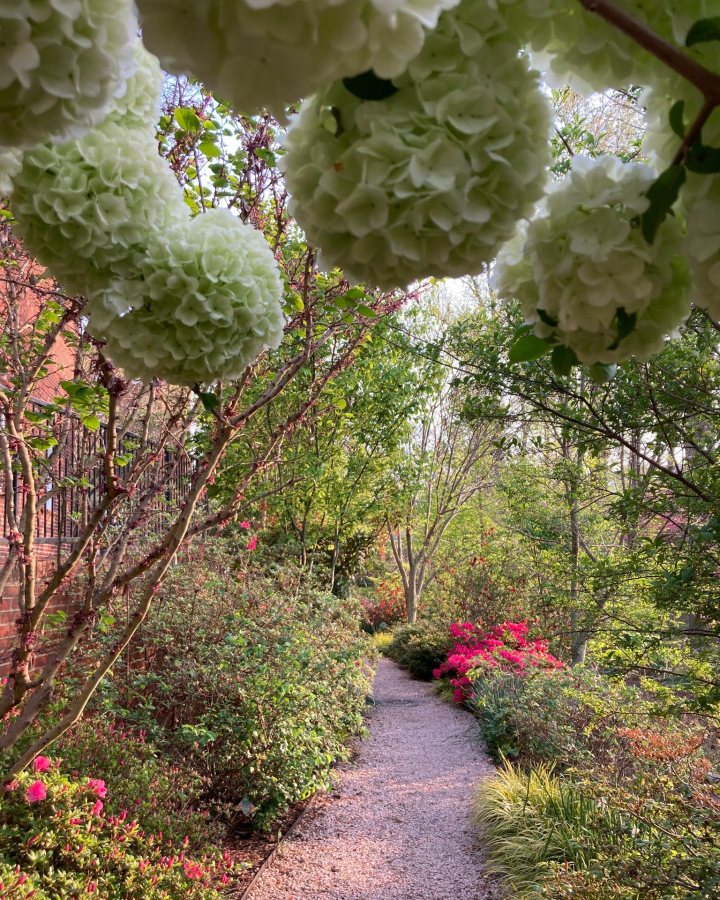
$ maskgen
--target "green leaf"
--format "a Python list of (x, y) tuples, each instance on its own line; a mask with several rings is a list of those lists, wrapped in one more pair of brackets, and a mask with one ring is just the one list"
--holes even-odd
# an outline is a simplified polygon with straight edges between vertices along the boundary
[(373, 318), (377, 316), (376, 311), (372, 309), (372, 308), (365, 304), (359, 304), (357, 307), (357, 312), (364, 317)]
[(219, 407), (220, 400), (216, 394), (212, 392), (198, 392), (198, 396), (204, 408), (208, 412), (213, 412)]
[(380, 101), (388, 98), (398, 92), (398, 88), (390, 80), (379, 78), (372, 69), (353, 77), (343, 79), (343, 84), (346, 89), (357, 98), (367, 101)]
[(648, 242), (652, 244), (659, 228), (670, 212), (679, 195), (680, 190), (687, 177), (685, 168), (680, 165), (672, 165), (659, 176), (646, 192), (650, 205), (640, 218), (640, 222), (643, 235)]
[(714, 174), (720, 172), (720, 148), (711, 147), (698, 142), (691, 147), (686, 157), (685, 164), (689, 171), (699, 174)]
[(555, 347), (552, 352), (551, 362), (553, 370), (557, 375), (563, 377), (569, 375), (573, 367), (578, 364), (578, 360), (574, 351), (570, 348), (563, 345)]
[(720, 17), (713, 17), (699, 20), (692, 25), (687, 34), (685, 43), (687, 47), (691, 47), (697, 44), (711, 41), (720, 40)]
[(510, 347), (509, 354), (509, 359), (512, 363), (533, 361), (540, 358), (550, 351), (551, 347), (547, 340), (540, 338), (533, 334), (528, 334), (521, 337)]
[(612, 343), (608, 349), (612, 350), (617, 349), (621, 341), (635, 330), (637, 319), (637, 313), (628, 314), (623, 307), (619, 307), (613, 322), (617, 332), (617, 339)]
[(606, 364), (596, 363), (589, 368), (589, 374), (591, 379), (597, 384), (606, 384), (613, 380), (617, 372), (617, 365), (613, 364)]
[(538, 316), (539, 316), (542, 322), (552, 328), (556, 328), (559, 323), (544, 310), (542, 309), (537, 309)]
[(97, 431), (99, 428), (101, 423), (98, 417), (94, 414), (87, 415), (81, 416), (81, 421), (84, 427), (93, 432)]
[(277, 165), (277, 158), (275, 153), (271, 150), (267, 148), (259, 148), (255, 150), (255, 156), (263, 160), (268, 166), (273, 167)]
[(207, 158), (215, 158), (222, 155), (222, 151), (216, 144), (211, 141), (201, 141), (198, 148), (201, 153)]
[(195, 133), (200, 131), (202, 126), (200, 120), (194, 110), (189, 108), (177, 107), (174, 112), (174, 117), (182, 129), (187, 132)]
[(672, 107), (669, 114), (669, 123), (672, 129), (677, 136), (682, 139), (684, 138), (686, 133), (684, 120), (685, 102), (684, 100), (678, 100)]

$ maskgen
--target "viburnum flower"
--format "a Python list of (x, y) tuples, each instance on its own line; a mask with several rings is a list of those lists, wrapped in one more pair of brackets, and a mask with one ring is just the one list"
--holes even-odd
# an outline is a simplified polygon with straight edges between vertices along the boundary
[[(542, 70), (546, 81), (556, 86), (569, 85), (578, 92), (585, 93), (620, 87), (626, 84), (652, 84), (656, 76), (663, 77), (666, 67), (636, 43), (600, 17), (583, 8), (577, 0), (495, 0), (498, 10), (531, 53), (533, 64)], [(717, 4), (712, 0), (670, 0), (664, 3), (653, 0), (615, 0), (617, 5), (657, 32), (666, 40), (683, 47), (688, 29), (693, 22), (717, 13)]]
[(33, 761), (33, 767), (36, 772), (41, 773), (48, 771), (51, 767), (51, 761), (47, 756), (38, 755)]
[(134, 66), (133, 51), (137, 29), (133, 0), (4, 0), (0, 5), (0, 33), (2, 37), (2, 52), (0, 56), (0, 147), (28, 148), (47, 139), (66, 139), (83, 134), (102, 119), (113, 97), (120, 93)]
[(464, 0), (458, 8), (445, 13), (404, 75), (392, 80), (397, 92), (382, 100), (362, 101), (340, 82), (320, 92), (302, 110), (288, 132), (282, 164), (291, 198), (290, 209), (312, 243), (320, 246), (322, 267), (340, 266), (350, 278), (385, 288), (399, 287), (426, 276), (457, 276), (479, 271), (511, 236), (518, 218), (528, 214), (542, 194), (548, 157), (549, 107), (538, 86), (538, 79), (519, 55), (519, 46), (484, 0)]
[[(693, 282), (692, 299), (695, 304), (706, 309), (715, 320), (720, 319), (720, 182), (717, 175), (695, 173), (689, 170), (675, 207), (688, 223), (684, 247), (690, 266)], [(657, 81), (642, 99), (647, 108), (647, 129), (643, 149), (660, 170), (664, 170), (672, 163), (681, 139), (668, 125), (671, 108), (679, 101), (684, 101), (685, 128), (696, 118), (702, 105), (702, 96), (681, 78), (670, 74), (666, 78)], [(702, 129), (702, 140), (705, 145), (716, 147), (720, 144), (720, 110), (715, 109)], [(706, 45), (690, 48), (693, 55), (706, 65), (716, 60), (708, 58)]]
[(456, 4), (458, 0), (234, 0), (208, 0), (202, 3), (178, 4), (176, 0), (138, 0), (143, 37), (149, 49), (159, 57), (164, 68), (177, 74), (192, 72), (219, 95), (246, 113), (269, 107), (281, 116), (284, 107), (309, 94), (330, 81), (373, 69), (384, 78), (398, 76), (421, 48), (426, 31), (435, 27), (440, 12)]
[(193, 384), (238, 376), (263, 350), (280, 346), (284, 324), (281, 306), (282, 285), (275, 260), (262, 234), (232, 215), (228, 210), (217, 209), (171, 228), (152, 241), (130, 277), (117, 280), (89, 296), (89, 331), (107, 341), (108, 355), (132, 377), (148, 379), (159, 376), (175, 384)]
[(158, 155), (150, 139), (139, 141), (137, 133), (118, 122), (107, 122), (79, 140), (59, 145), (47, 144), (25, 153), (21, 170), (14, 180), (12, 209), (17, 221), (17, 229), (31, 253), (70, 291), (86, 295), (97, 283), (113, 276), (125, 276), (135, 271), (153, 233), (166, 231), (178, 220), (190, 217), (180, 189), (170, 169)]
[(575, 156), (570, 176), (550, 188), (542, 213), (523, 225), (498, 258), (492, 284), (503, 298), (519, 300), (525, 318), (537, 335), (572, 349), (581, 363), (616, 363), (635, 355), (645, 360), (662, 349), (665, 337), (685, 320), (690, 311), (688, 266), (683, 254), (683, 232), (681, 220), (670, 216), (660, 225), (653, 245), (647, 242), (636, 221), (650, 204), (645, 193), (657, 175), (649, 166), (624, 164), (618, 158), (607, 156), (593, 160)]
[(12, 191), (12, 180), (20, 170), (22, 165), (21, 158), (22, 160), (21, 151), (9, 149), (0, 149), (0, 198), (9, 196)]
[(47, 796), (47, 789), (44, 783), (40, 780), (36, 780), (28, 787), (25, 793), (26, 800), (31, 804), (43, 801)]

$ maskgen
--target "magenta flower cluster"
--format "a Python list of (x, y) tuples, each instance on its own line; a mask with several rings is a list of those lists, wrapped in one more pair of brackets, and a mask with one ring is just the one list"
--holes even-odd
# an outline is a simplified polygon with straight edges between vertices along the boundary
[(485, 626), (469, 622), (451, 624), (450, 631), (456, 642), (444, 663), (432, 672), (435, 678), (448, 677), (455, 690), (453, 695), (456, 702), (462, 703), (469, 695), (473, 675), (480, 675), (483, 670), (498, 669), (520, 675), (539, 669), (565, 669), (565, 664), (549, 652), (547, 639), (530, 639), (527, 622), (505, 622), (487, 630)]

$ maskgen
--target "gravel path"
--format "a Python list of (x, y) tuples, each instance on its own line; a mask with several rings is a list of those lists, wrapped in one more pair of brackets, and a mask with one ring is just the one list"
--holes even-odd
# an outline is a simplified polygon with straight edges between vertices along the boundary
[(413, 680), (393, 662), (381, 658), (374, 690), (376, 705), (370, 717), (371, 736), (361, 744), (359, 755), (351, 764), (341, 767), (338, 787), (319, 807), (308, 813), (282, 846), (277, 859), (264, 873), (251, 895), (251, 900), (428, 900), (494, 900), (500, 896), (484, 869), (470, 820), (470, 809), (477, 781), (493, 769), (476, 739), (471, 715), (435, 697), (430, 685)]

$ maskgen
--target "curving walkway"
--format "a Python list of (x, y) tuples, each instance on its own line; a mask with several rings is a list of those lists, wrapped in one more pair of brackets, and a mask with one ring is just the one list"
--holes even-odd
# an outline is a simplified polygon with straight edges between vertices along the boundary
[(330, 797), (304, 818), (282, 846), (277, 859), (263, 874), (251, 894), (251, 900), (465, 900), (493, 900), (501, 895), (485, 872), (469, 816), (476, 783), (493, 769), (477, 739), (471, 715), (436, 698), (430, 685), (413, 680), (393, 662), (381, 658), (374, 691), (376, 705), (370, 717), (370, 737), (362, 743), (357, 759), (340, 769), (339, 785)]

